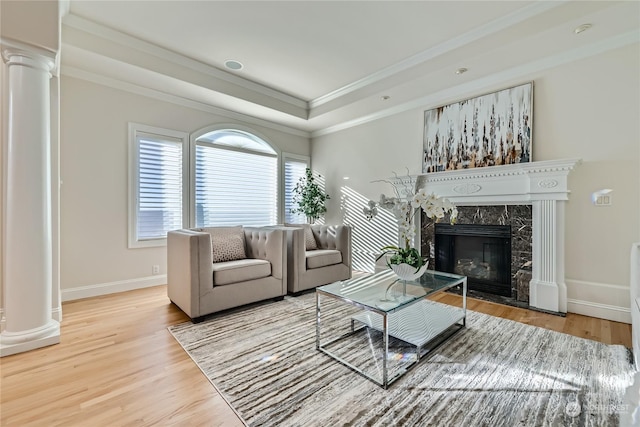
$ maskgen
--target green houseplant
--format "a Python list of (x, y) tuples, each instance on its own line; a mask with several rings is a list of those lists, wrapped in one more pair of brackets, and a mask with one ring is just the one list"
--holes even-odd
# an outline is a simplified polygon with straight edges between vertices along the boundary
[(291, 213), (300, 213), (305, 215), (310, 223), (312, 223), (326, 213), (326, 209), (325, 202), (331, 198), (320, 186), (316, 181), (310, 168), (306, 168), (304, 177), (300, 178), (293, 191), (293, 201), (297, 208), (291, 209)]

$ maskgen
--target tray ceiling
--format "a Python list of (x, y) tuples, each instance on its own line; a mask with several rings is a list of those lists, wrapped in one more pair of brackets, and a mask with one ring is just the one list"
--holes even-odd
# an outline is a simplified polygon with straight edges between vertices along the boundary
[[(102, 83), (180, 98), (195, 105), (230, 111), (316, 135), (343, 128), (411, 108), (431, 107), (525, 79), (545, 67), (638, 42), (640, 23), (640, 2), (569, 2), (431, 1), (283, 2), (261, 1), (71, 1), (69, 14), (63, 20), (61, 73)], [(231, 58), (245, 65), (239, 72), (226, 69), (223, 63)], [(576, 35), (572, 29), (588, 21), (594, 25), (589, 31)], [(454, 72), (462, 66), (470, 71), (459, 75)]]

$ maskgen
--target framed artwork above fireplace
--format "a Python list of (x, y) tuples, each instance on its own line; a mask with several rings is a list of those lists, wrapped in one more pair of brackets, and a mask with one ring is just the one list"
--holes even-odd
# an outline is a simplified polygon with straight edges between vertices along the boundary
[(424, 173), (527, 162), (531, 161), (532, 140), (533, 82), (525, 84), (425, 111), (423, 145), (423, 157), (422, 172)]

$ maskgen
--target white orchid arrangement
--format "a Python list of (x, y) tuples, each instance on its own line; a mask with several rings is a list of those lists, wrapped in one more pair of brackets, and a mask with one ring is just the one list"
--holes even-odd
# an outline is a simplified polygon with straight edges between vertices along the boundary
[(414, 239), (415, 235), (414, 217), (422, 209), (428, 218), (436, 222), (443, 218), (449, 212), (452, 225), (456, 222), (458, 213), (457, 208), (447, 199), (428, 192), (423, 188), (414, 192), (411, 179), (408, 185), (394, 173), (396, 179), (402, 183), (401, 189), (394, 183), (386, 180), (382, 181), (393, 185), (395, 197), (388, 197), (382, 194), (378, 203), (371, 201), (363, 210), (369, 221), (377, 215), (377, 206), (390, 210), (398, 220), (399, 238), (404, 245), (404, 249), (398, 246), (387, 246), (382, 248), (383, 252), (378, 259), (387, 254), (391, 254), (388, 260), (388, 264), (398, 264), (405, 263), (415, 267), (417, 271), (426, 261), (419, 253), (417, 249), (411, 247), (411, 243)]
[(408, 247), (415, 237), (414, 219), (420, 208), (424, 211), (426, 216), (436, 222), (443, 218), (446, 213), (450, 213), (451, 223), (455, 223), (458, 214), (457, 209), (448, 199), (439, 197), (432, 193), (427, 193), (425, 189), (420, 189), (414, 194), (409, 194), (407, 199), (401, 199), (395, 186), (396, 193), (396, 197), (389, 198), (383, 194), (381, 195), (379, 205), (392, 211), (398, 220), (399, 234), (400, 240)]

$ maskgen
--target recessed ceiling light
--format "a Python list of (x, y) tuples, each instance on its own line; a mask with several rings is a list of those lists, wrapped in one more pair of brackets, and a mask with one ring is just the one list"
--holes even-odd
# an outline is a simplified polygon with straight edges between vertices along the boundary
[(592, 26), (592, 24), (586, 23), (588, 24), (583, 24), (579, 26), (574, 29), (574, 33), (577, 34), (581, 33), (591, 28)]
[(466, 68), (459, 68), (454, 72), (459, 75), (466, 73), (469, 70)]
[(386, 95), (382, 96), (381, 95), (381, 99), (384, 101), (389, 100), (390, 98), (390, 96)]
[(348, 180), (351, 178), (349, 176), (345, 176), (344, 175), (343, 180)]
[(236, 71), (240, 70), (243, 68), (243, 64), (238, 61), (234, 60), (226, 60), (224, 64), (226, 68)]

